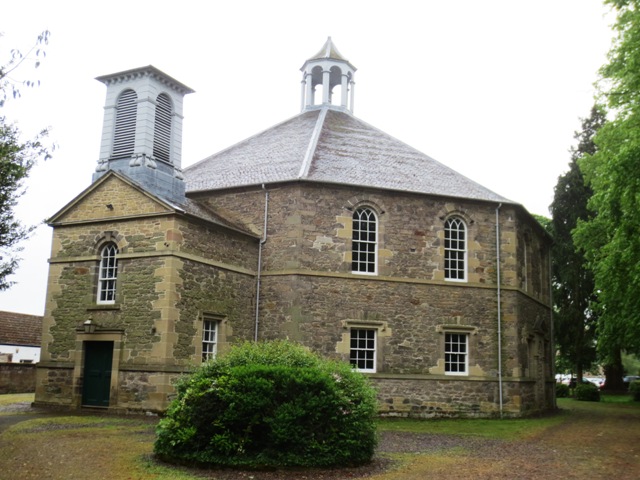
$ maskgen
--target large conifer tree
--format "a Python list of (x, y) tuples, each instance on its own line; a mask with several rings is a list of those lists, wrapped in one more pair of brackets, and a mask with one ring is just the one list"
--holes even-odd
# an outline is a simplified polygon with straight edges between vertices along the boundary
[(581, 382), (583, 373), (596, 359), (596, 326), (597, 316), (591, 307), (594, 300), (594, 280), (591, 271), (587, 268), (584, 253), (578, 250), (573, 241), (572, 232), (580, 220), (588, 220), (591, 216), (587, 206), (592, 193), (590, 188), (585, 184), (583, 176), (578, 166), (578, 160), (585, 156), (595, 154), (596, 148), (593, 137), (605, 122), (605, 116), (601, 108), (594, 106), (588, 118), (582, 120), (581, 131), (575, 133), (574, 137), (578, 142), (577, 147), (572, 148), (571, 158), (568, 171), (559, 177), (550, 209), (552, 216), (551, 231), (554, 241), (552, 252), (555, 317), (555, 338), (561, 358), (571, 369)]

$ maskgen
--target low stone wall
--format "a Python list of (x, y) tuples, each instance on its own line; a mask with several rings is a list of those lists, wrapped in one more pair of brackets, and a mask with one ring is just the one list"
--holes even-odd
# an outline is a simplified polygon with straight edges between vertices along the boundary
[(35, 391), (36, 377), (36, 364), (12, 363), (0, 363), (0, 394), (19, 393), (30, 393)]
[[(381, 416), (395, 417), (432, 418), (478, 417), (485, 418), (500, 416), (499, 389), (498, 380), (478, 379), (432, 378), (420, 376), (383, 375), (379, 374), (371, 377), (372, 383), (378, 392), (379, 412)], [(535, 404), (532, 397), (533, 382), (523, 382), (505, 381), (503, 385), (503, 416), (516, 417), (539, 412), (542, 408), (534, 410)]]

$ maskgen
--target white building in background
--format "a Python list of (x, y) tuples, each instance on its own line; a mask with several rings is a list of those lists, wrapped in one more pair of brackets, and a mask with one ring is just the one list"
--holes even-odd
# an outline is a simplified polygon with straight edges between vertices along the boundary
[(12, 312), (0, 311), (0, 363), (36, 363), (40, 360), (42, 324), (42, 316), (30, 315)]

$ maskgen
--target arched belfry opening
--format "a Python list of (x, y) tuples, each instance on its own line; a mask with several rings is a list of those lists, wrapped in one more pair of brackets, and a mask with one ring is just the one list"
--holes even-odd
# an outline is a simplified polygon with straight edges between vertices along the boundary
[(111, 169), (126, 175), (153, 193), (172, 201), (180, 202), (184, 200), (185, 189), (181, 166), (181, 157), (183, 110), (183, 101), (186, 94), (193, 93), (193, 90), (152, 66), (148, 66), (96, 78), (107, 86), (107, 90), (100, 155), (97, 168), (93, 176), (94, 181)]
[(302, 73), (301, 110), (303, 111), (321, 107), (328, 106), (353, 113), (354, 88), (355, 84), (354, 79), (356, 68), (338, 52), (330, 37), (328, 37), (327, 41), (319, 52), (305, 62), (301, 69)]

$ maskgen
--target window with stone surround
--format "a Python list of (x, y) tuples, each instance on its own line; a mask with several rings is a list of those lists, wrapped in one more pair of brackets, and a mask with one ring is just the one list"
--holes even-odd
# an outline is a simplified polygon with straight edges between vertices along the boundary
[(110, 242), (102, 248), (100, 262), (98, 277), (98, 283), (97, 304), (115, 304), (117, 275), (118, 271), (118, 258), (117, 260), (118, 249), (116, 245)]
[(469, 335), (466, 333), (457, 333), (447, 332), (445, 335), (445, 374), (450, 375), (468, 375), (468, 360), (469, 354), (468, 350), (469, 344)]
[(358, 371), (365, 372), (376, 372), (376, 349), (377, 331), (374, 329), (351, 328), (350, 333), (350, 362)]
[(219, 320), (213, 317), (205, 315), (203, 319), (202, 352), (202, 362), (205, 362), (216, 357), (218, 341)]
[(466, 233), (466, 225), (459, 217), (452, 217), (447, 219), (444, 225), (444, 267), (445, 279), (456, 281), (466, 281), (467, 246)]
[(352, 231), (352, 273), (377, 274), (377, 236), (378, 224), (376, 214), (371, 208), (366, 207), (362, 207), (355, 210), (353, 214)]

